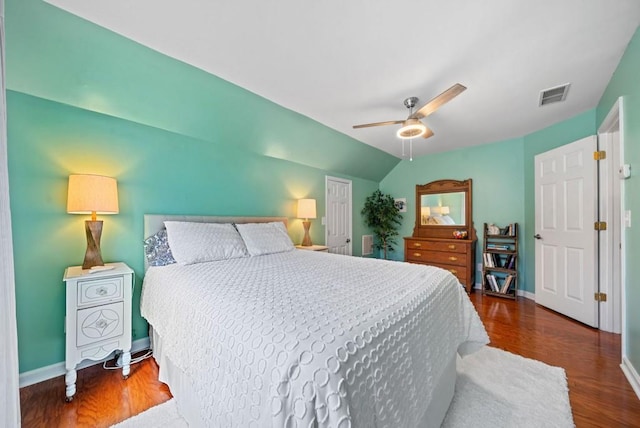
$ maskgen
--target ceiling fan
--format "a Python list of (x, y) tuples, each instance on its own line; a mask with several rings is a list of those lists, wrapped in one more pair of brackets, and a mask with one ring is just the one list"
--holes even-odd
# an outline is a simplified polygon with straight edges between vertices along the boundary
[(420, 120), (433, 113), (443, 105), (451, 100), (467, 88), (462, 85), (457, 83), (437, 96), (420, 108), (413, 112), (413, 108), (417, 105), (418, 97), (410, 97), (404, 100), (404, 105), (411, 111), (406, 120), (400, 120), (380, 122), (357, 125), (352, 126), (355, 129), (379, 126), (384, 126), (398, 124), (402, 124), (402, 126), (397, 132), (397, 137), (405, 139), (411, 139), (419, 137), (428, 138), (434, 135), (433, 131), (424, 125)]

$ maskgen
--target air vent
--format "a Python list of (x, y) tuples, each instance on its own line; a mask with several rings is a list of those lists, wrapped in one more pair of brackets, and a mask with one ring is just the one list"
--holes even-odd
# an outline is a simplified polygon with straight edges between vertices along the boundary
[(539, 106), (541, 106), (553, 103), (564, 101), (566, 98), (570, 84), (563, 85), (541, 91), (540, 95), (540, 99)]
[(364, 256), (373, 254), (373, 235), (363, 235), (362, 238), (362, 255)]

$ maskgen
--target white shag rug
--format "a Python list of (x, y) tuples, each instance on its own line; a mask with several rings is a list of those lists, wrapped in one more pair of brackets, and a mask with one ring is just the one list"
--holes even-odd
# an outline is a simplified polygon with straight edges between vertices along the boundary
[[(550, 366), (539, 361), (526, 358), (495, 348), (486, 346), (477, 352), (462, 359), (458, 358), (457, 377), (454, 397), (442, 426), (444, 428), (484, 428), (516, 427), (523, 428), (574, 427), (565, 372), (562, 368)], [(119, 428), (139, 428), (146, 427), (169, 428), (187, 428), (187, 424), (179, 415), (173, 399), (113, 426)]]
[(478, 428), (482, 427), (557, 428), (574, 426), (565, 371), (561, 368), (548, 365), (539, 361), (522, 357), (496, 348), (486, 346), (479, 351), (458, 361), (455, 394), (442, 426), (448, 428), (471, 427)]

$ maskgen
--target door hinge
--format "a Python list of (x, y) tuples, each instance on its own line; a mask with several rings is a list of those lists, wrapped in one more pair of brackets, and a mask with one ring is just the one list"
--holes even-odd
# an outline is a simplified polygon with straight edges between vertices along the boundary
[(594, 295), (594, 299), (599, 302), (606, 302), (607, 300), (607, 294), (605, 293), (596, 292)]
[(594, 159), (594, 160), (599, 161), (597, 160), (602, 160), (606, 158), (606, 151), (596, 151), (593, 153)]
[(597, 231), (602, 231), (607, 230), (607, 223), (605, 222), (595, 222), (594, 225), (594, 229)]

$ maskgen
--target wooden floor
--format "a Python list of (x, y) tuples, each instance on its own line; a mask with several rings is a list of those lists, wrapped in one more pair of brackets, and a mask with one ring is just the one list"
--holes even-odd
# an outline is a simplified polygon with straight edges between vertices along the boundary
[(71, 403), (65, 403), (65, 385), (63, 376), (23, 388), (20, 390), (22, 427), (97, 427), (108, 427), (163, 402), (171, 398), (168, 387), (158, 381), (158, 369), (152, 357), (137, 364), (132, 365), (129, 379), (123, 380), (120, 370), (104, 370), (101, 364), (78, 371), (76, 395)]
[[(620, 370), (620, 336), (595, 330), (545, 309), (525, 298), (516, 302), (474, 293), (471, 297), (489, 333), (493, 346), (566, 369), (574, 419), (577, 427), (640, 427), (640, 402)], [(129, 380), (123, 380), (119, 371), (106, 371), (99, 365), (79, 371), (76, 398), (70, 404), (64, 401), (64, 378), (60, 377), (21, 389), (22, 422), (24, 427), (107, 427), (171, 398), (169, 390), (157, 380), (157, 367), (151, 358), (133, 366)]]

